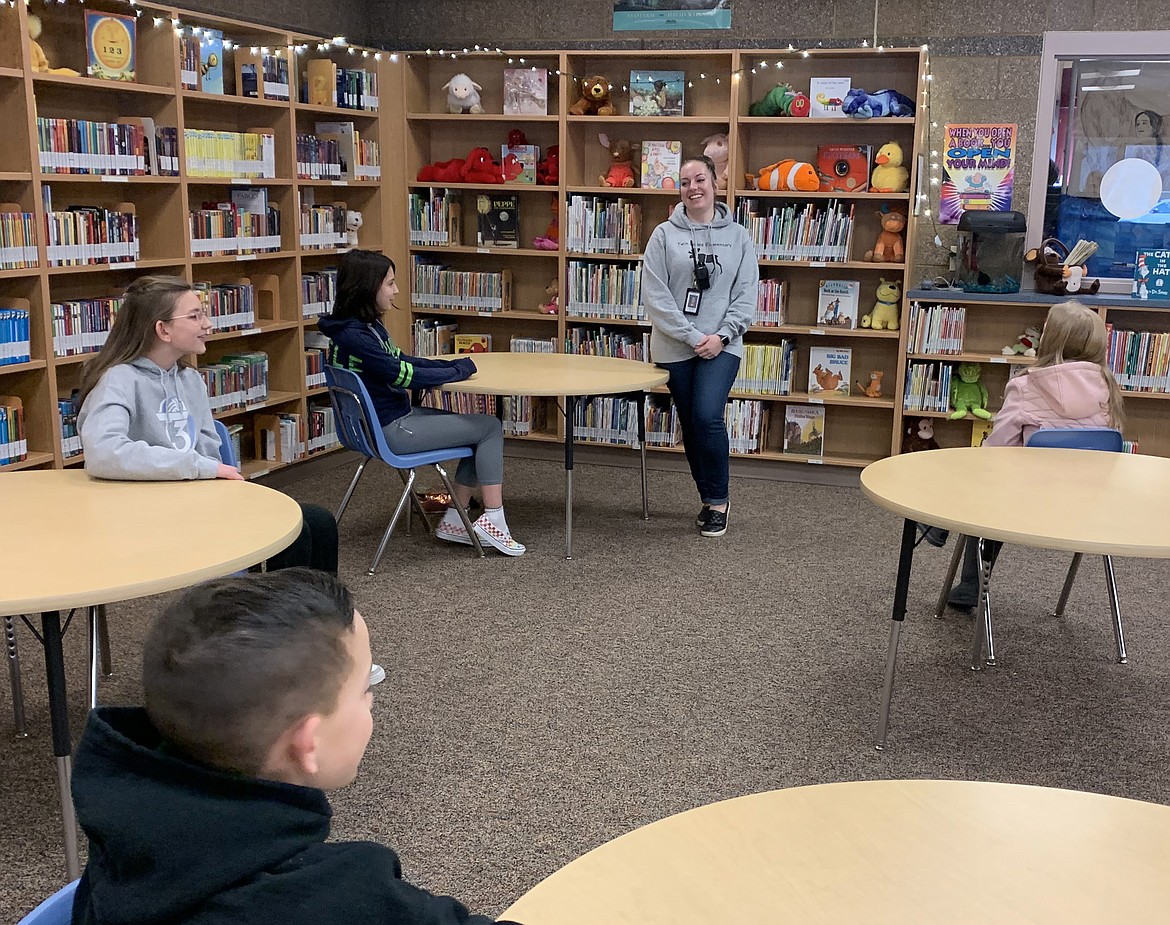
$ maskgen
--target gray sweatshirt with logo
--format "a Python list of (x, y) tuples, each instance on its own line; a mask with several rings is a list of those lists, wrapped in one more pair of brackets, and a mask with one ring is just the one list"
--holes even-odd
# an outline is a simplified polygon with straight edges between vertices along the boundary
[(150, 481), (204, 479), (217, 477), (220, 440), (216, 431), (204, 381), (195, 369), (174, 367), (167, 371), (143, 356), (127, 364), (120, 364), (107, 370), (85, 400), (77, 421), (83, 446), (86, 472), (97, 478)]
[[(655, 363), (677, 362), (695, 358), (694, 348), (707, 333), (728, 337), (727, 353), (743, 357), (742, 335), (754, 319), (758, 296), (759, 269), (754, 247), (745, 228), (734, 221), (726, 205), (716, 202), (714, 219), (708, 224), (695, 224), (687, 218), (683, 204), (679, 202), (668, 220), (659, 225), (651, 235), (642, 263), (641, 297), (652, 325), (651, 356)], [(710, 288), (702, 293), (699, 311), (696, 315), (685, 315), (682, 309), (687, 289), (694, 287), (694, 258), (706, 265), (710, 275)]]

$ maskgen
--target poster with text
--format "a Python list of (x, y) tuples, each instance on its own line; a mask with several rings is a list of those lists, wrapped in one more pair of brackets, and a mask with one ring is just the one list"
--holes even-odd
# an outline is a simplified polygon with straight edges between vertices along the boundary
[(655, 30), (731, 29), (732, 0), (615, 0), (613, 7), (613, 30), (618, 31)]
[(957, 224), (964, 210), (1010, 211), (1013, 191), (1017, 128), (1016, 124), (949, 124), (945, 126), (944, 178), (941, 186), (939, 211), (941, 223)]

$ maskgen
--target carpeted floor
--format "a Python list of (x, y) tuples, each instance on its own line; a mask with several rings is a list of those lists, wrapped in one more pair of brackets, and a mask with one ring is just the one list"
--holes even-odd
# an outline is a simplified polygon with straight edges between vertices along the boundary
[[(956, 613), (935, 621), (929, 614), (950, 551), (924, 548), (917, 554), (887, 752), (873, 750), (900, 522), (863, 499), (858, 489), (735, 479), (730, 533), (721, 540), (701, 540), (692, 522), (697, 509), (689, 476), (675, 472), (651, 472), (653, 520), (642, 522), (635, 471), (583, 464), (576, 471), (575, 560), (563, 560), (563, 472), (556, 462), (508, 460), (508, 517), (530, 554), (514, 561), (491, 553), (485, 561), (422, 535), (395, 538), (376, 578), (364, 574), (400, 483), (387, 470), (369, 472), (342, 527), (343, 571), (371, 628), (375, 654), (389, 675), (375, 695), (375, 731), (358, 783), (334, 796), (336, 838), (381, 840), (399, 850), (409, 880), (463, 898), (476, 912), (497, 913), (545, 876), (592, 847), (652, 820), (722, 798), (795, 785), (870, 778), (962, 778), (1052, 785), (1170, 803), (1170, 648), (1164, 611), (1168, 564), (1120, 559), (1116, 564), (1131, 657), (1129, 666), (1116, 665), (1100, 563), (1087, 558), (1063, 622), (1047, 616), (1068, 564), (1064, 555), (1009, 546), (997, 567), (995, 584), (1000, 667), (975, 675), (966, 666), (972, 623)], [(7, 683), (0, 682), (0, 866), (0, 921), (13, 921), (63, 881), (60, 834), (39, 648), (23, 625), (19, 631), (31, 737), (11, 741)], [(145, 626), (160, 604), (157, 598), (112, 608), (115, 675), (101, 686), (104, 703), (136, 703), (140, 696), (137, 659)], [(352, 471), (328, 470), (287, 488), (298, 499), (335, 506)], [(84, 639), (77, 626), (66, 643), (76, 734), (84, 717)]]

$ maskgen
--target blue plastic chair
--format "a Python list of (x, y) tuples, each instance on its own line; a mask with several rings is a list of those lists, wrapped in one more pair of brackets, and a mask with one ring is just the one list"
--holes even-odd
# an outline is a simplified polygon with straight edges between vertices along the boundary
[(409, 502), (417, 506), (425, 522), (426, 515), (413, 491), (417, 467), (431, 465), (437, 471), (471, 539), (474, 552), (482, 558), (484, 552), (464, 507), (458, 503), (450, 479), (441, 464), (448, 460), (465, 458), (474, 455), (473, 447), (463, 446), (403, 455), (397, 455), (388, 448), (366, 387), (356, 373), (336, 366), (326, 365), (325, 375), (341, 445), (364, 456), (335, 515), (340, 522), (369, 460), (380, 460), (398, 472), (404, 483), (404, 489), (368, 571), (369, 576), (374, 574), (397, 523)]
[(68, 884), (46, 899), (19, 921), (18, 925), (70, 925), (72, 918), (72, 908), (75, 894), (79, 881), (76, 880)]
[(233, 445), (230, 434), (226, 425), (221, 420), (214, 420), (214, 425), (220, 439), (220, 447), (219, 452), (222, 463), (233, 467), (239, 469), (239, 464), (235, 456)]

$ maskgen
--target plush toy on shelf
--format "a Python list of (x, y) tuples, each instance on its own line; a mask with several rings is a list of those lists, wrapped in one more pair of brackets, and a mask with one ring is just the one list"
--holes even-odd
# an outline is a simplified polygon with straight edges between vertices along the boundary
[(882, 225), (874, 249), (865, 252), (864, 260), (872, 262), (882, 262), (901, 263), (904, 258), (904, 247), (902, 235), (906, 225), (905, 213), (896, 209), (890, 209), (887, 203), (878, 214)]
[(549, 296), (549, 300), (539, 306), (539, 312), (547, 314), (557, 314), (559, 311), (559, 280), (555, 278), (545, 288), (545, 293)]
[(462, 182), (462, 171), (466, 161), (462, 157), (449, 160), (426, 165), (419, 170), (415, 180), (419, 182), (452, 183)]
[(1042, 332), (1030, 326), (1017, 339), (1016, 344), (1004, 346), (1001, 353), (1006, 356), (1016, 355), (1030, 357), (1036, 356), (1038, 344)]
[(749, 104), (749, 116), (779, 116), (806, 117), (810, 115), (811, 105), (809, 99), (805, 94), (797, 92), (789, 83), (781, 83), (774, 87), (760, 100)]
[(504, 182), (503, 172), (501, 166), (494, 162), (489, 151), (485, 148), (480, 147), (472, 149), (461, 169), (461, 182), (481, 184), (500, 184)]
[(611, 143), (607, 135), (603, 133), (598, 135), (600, 143), (609, 150), (611, 163), (606, 173), (600, 176), (600, 184), (607, 187), (626, 188), (636, 187), (638, 183), (638, 177), (636, 168), (634, 164), (634, 147), (628, 139), (617, 139)]
[(30, 38), (30, 45), (32, 60), (32, 71), (36, 73), (47, 73), (65, 76), (80, 76), (78, 71), (65, 67), (54, 68), (50, 66), (47, 57), (38, 41), (43, 29), (42, 22), (38, 16), (30, 13), (28, 17), (28, 31)]
[(982, 367), (977, 363), (960, 363), (957, 368), (957, 376), (952, 380), (950, 397), (953, 410), (949, 418), (953, 420), (963, 419), (968, 412), (985, 421), (993, 416), (987, 409), (989, 395), (986, 387), (980, 380)]
[(355, 210), (347, 209), (345, 222), (346, 226), (346, 233), (347, 245), (350, 249), (359, 247), (358, 234), (363, 225), (363, 221), (362, 212)]
[(762, 168), (757, 176), (745, 175), (748, 185), (758, 190), (787, 190), (813, 192), (820, 189), (820, 181), (812, 164), (791, 159), (786, 159)]
[(714, 162), (716, 170), (716, 181), (718, 190), (727, 190), (728, 184), (729, 150), (727, 133), (716, 133), (702, 140), (704, 154)]
[(841, 108), (843, 113), (860, 119), (889, 116), (913, 116), (915, 112), (915, 104), (907, 97), (894, 89), (885, 89), (870, 93), (860, 88), (853, 88), (848, 91)]
[(545, 154), (537, 164), (536, 171), (538, 185), (559, 185), (559, 145), (554, 145), (549, 147)]
[(1034, 265), (1034, 285), (1037, 292), (1053, 295), (1085, 294), (1090, 295), (1096, 294), (1100, 288), (1100, 279), (1095, 279), (1090, 282), (1085, 279), (1086, 265), (1067, 265), (1063, 262), (1069, 255), (1069, 248), (1056, 238), (1049, 238), (1043, 241), (1039, 248), (1033, 248), (1026, 253), (1024, 262)]
[(869, 375), (869, 383), (861, 382), (860, 380), (856, 382), (856, 388), (867, 397), (872, 398), (880, 398), (882, 395), (882, 382), (884, 375), (884, 371), (878, 370), (872, 370)]
[(909, 184), (909, 172), (903, 165), (904, 154), (900, 145), (896, 142), (891, 141), (880, 148), (874, 158), (875, 164), (872, 174), (870, 188), (871, 192), (890, 193), (907, 191)]
[(931, 418), (921, 418), (916, 422), (908, 422), (905, 426), (901, 449), (902, 453), (916, 452), (939, 449), (940, 447), (934, 435), (934, 424)]
[(481, 86), (473, 81), (469, 76), (463, 73), (457, 73), (441, 88), (448, 92), (447, 101), (449, 112), (453, 114), (477, 114), (485, 112), (480, 97)]
[(557, 250), (559, 246), (559, 203), (557, 197), (553, 195), (551, 202), (552, 217), (550, 223), (542, 236), (537, 236), (533, 241), (533, 248), (544, 250)]
[(891, 281), (881, 278), (876, 291), (876, 298), (874, 308), (860, 319), (860, 327), (875, 330), (898, 330), (900, 317), (899, 308), (901, 293), (901, 282), (896, 280)]
[(580, 82), (580, 97), (570, 108), (570, 113), (574, 115), (591, 115), (610, 116), (616, 114), (616, 110), (610, 101), (611, 84), (605, 77), (598, 75), (583, 78)]

